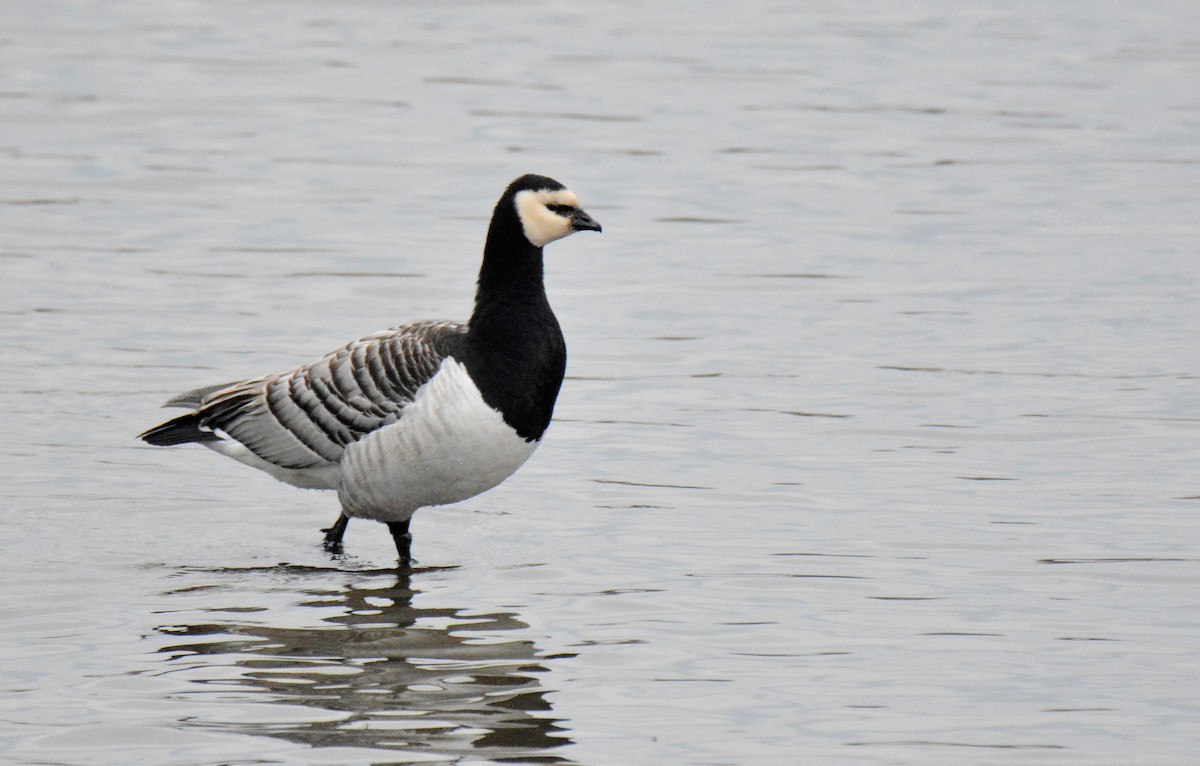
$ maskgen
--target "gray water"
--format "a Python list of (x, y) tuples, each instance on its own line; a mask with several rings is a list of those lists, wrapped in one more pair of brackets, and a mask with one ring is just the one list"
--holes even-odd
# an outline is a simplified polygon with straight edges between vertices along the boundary
[[(1195, 2), (538, 3), (88, 2), (8, 0), (0, 13), (0, 403), (3, 429), (0, 571), (0, 760), (18, 764), (531, 763), (604, 764), (1194, 764), (1200, 761), (1200, 8)], [(566, 181), (606, 228), (548, 248), (548, 287), (572, 351), (555, 423), (536, 457), (503, 487), (457, 506), (420, 511), (413, 525), (419, 570), (400, 577), (383, 527), (353, 522), (342, 557), (322, 552), (319, 531), (338, 513), (334, 496), (295, 490), (199, 448), (151, 449), (132, 437), (164, 416), (157, 405), (180, 390), (285, 368), (373, 330), (420, 318), (465, 318), (489, 210), (508, 180), (529, 171)]]

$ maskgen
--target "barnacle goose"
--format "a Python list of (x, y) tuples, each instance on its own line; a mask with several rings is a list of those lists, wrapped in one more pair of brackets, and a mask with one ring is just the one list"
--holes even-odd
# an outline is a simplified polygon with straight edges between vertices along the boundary
[(325, 530), (325, 546), (337, 551), (350, 518), (372, 519), (388, 525), (403, 568), (411, 564), (409, 522), (417, 508), (462, 501), (498, 485), (530, 457), (548, 426), (564, 374), (566, 358), (564, 338), (546, 297), (543, 279), (543, 247), (582, 229), (600, 232), (602, 226), (579, 207), (576, 195), (552, 178), (525, 174), (511, 183), (495, 207), (487, 235), (472, 314), (468, 322), (422, 321), (367, 335), (301, 367), (252, 379), (199, 388), (172, 398), (163, 406), (188, 408), (189, 412), (139, 434), (141, 439), (157, 447), (196, 442), (298, 487), (337, 490), (342, 510), (334, 525)]

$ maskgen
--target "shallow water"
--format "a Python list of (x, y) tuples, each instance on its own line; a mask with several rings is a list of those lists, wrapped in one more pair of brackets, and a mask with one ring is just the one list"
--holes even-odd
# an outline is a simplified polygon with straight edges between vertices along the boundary
[[(0, 329), (4, 499), (0, 526), (0, 749), (12, 763), (870, 763), (1195, 764), (1200, 703), (1200, 353), (1198, 10), (1181, 1), (1131, 8), (1080, 3), (739, 4), (463, 5), (184, 2), (95, 4), (11, 1), (0, 18)], [(337, 515), (335, 497), (288, 488), (200, 449), (152, 449), (133, 441), (176, 391), (289, 366), (372, 330), (415, 319), (465, 316), (489, 209), (508, 179), (530, 170), (567, 181), (606, 228), (550, 247), (549, 289), (571, 346), (570, 373), (546, 444), (512, 481), (467, 503), (417, 514), (414, 574), (397, 576), (382, 527), (353, 522), (342, 557), (323, 553), (317, 532)]]

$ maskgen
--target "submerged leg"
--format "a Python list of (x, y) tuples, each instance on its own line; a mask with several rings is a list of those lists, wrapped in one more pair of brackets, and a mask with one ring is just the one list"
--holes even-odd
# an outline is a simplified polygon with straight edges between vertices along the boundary
[(399, 559), (399, 565), (402, 569), (410, 567), (412, 562), (411, 553), (411, 547), (412, 537), (409, 529), (410, 519), (398, 522), (388, 522), (387, 525), (395, 543)]
[(344, 533), (349, 521), (349, 517), (345, 513), (341, 513), (338, 518), (332, 526), (321, 530), (325, 533), (324, 544), (325, 549), (333, 551), (340, 550)]

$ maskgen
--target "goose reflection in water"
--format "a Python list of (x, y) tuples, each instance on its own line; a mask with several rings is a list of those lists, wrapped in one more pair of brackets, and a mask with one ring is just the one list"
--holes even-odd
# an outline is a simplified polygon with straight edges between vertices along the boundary
[[(247, 702), (268, 704), (257, 722), (253, 704), (246, 709), (247, 719), (233, 723), (203, 722), (202, 705), (195, 725), (275, 737), (316, 747), (361, 747), (408, 751), (425, 756), (481, 756), (515, 762), (570, 763), (548, 751), (570, 744), (536, 677), (547, 670), (544, 662), (569, 655), (540, 656), (532, 640), (498, 640), (497, 633), (529, 629), (513, 613), (476, 614), (453, 608), (417, 608), (409, 575), (388, 571), (389, 584), (380, 585), (380, 577), (366, 578), (337, 590), (308, 591), (301, 606), (332, 610), (319, 627), (276, 627), (251, 621), (202, 623), (161, 626), (158, 633), (181, 640), (158, 649), (169, 656), (168, 662), (226, 702), (244, 695)], [(307, 708), (301, 715), (279, 715), (279, 704)], [(219, 609), (223, 617), (240, 610)], [(194, 688), (186, 697), (196, 703)]]

